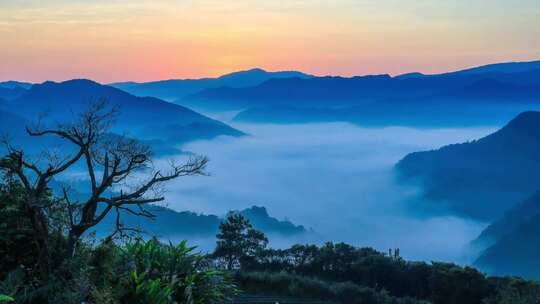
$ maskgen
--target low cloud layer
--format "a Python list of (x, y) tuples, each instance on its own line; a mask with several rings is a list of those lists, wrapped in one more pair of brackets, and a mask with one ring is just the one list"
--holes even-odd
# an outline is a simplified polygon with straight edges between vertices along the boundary
[[(392, 166), (409, 152), (436, 148), (442, 145), (476, 139), (493, 132), (493, 128), (446, 129), (421, 130), (406, 128), (362, 128), (344, 123), (285, 125), (259, 125), (239, 124), (234, 126), (252, 135), (244, 138), (221, 137), (210, 141), (200, 141), (186, 145), (182, 149), (209, 156), (210, 160), (209, 169), (211, 176), (178, 179), (168, 186), (167, 199), (169, 207), (178, 210), (189, 210), (206, 213), (223, 214), (232, 209), (240, 209), (256, 205), (266, 206), (272, 216), (289, 219), (294, 222), (314, 229), (319, 235), (315, 241), (344, 241), (360, 246), (371, 246), (385, 251), (389, 248), (400, 248), (403, 257), (425, 260), (449, 260), (459, 262), (468, 262), (467, 243), (479, 233), (485, 224), (449, 216), (420, 216), (411, 211), (410, 205), (415, 203), (420, 189), (396, 184), (393, 178)], [(292, 241), (272, 240), (275, 246), (287, 245)]]

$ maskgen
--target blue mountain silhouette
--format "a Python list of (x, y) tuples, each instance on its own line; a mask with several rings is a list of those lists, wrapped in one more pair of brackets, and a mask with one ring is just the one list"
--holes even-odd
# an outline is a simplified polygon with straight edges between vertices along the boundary
[(12, 100), (19, 97), (26, 92), (26, 89), (20, 86), (8, 87), (1, 87), (0, 85), (0, 98), (4, 99), (5, 100)]
[(444, 208), (448, 208), (459, 214), (484, 220), (492, 220), (502, 216), (503, 212), (510, 209), (519, 202), (524, 200), (539, 189), (540, 167), (540, 112), (531, 111), (520, 114), (497, 132), (475, 141), (442, 147), (438, 150), (412, 153), (403, 158), (396, 166), (401, 180), (421, 184), (425, 190), (425, 198), (434, 202), (443, 202)]
[(14, 100), (2, 102), (4, 111), (10, 112), (22, 117), (28, 121), (33, 121), (46, 112), (45, 122), (59, 122), (72, 120), (76, 114), (85, 110), (89, 104), (100, 98), (106, 98), (111, 107), (116, 107), (120, 110), (117, 122), (113, 131), (145, 140), (156, 140), (168, 142), (173, 145), (191, 140), (211, 138), (222, 135), (241, 136), (243, 133), (221, 122), (209, 118), (182, 106), (173, 104), (154, 98), (143, 98), (134, 96), (118, 89), (91, 81), (79, 79), (59, 83), (53, 82), (46, 82), (42, 84), (35, 84), (22, 95)]
[(140, 83), (132, 82), (114, 83), (110, 85), (135, 95), (140, 96), (152, 96), (168, 100), (175, 100), (184, 96), (195, 93), (208, 88), (229, 87), (243, 87), (254, 86), (262, 83), (267, 80), (274, 78), (290, 78), (294, 77), (303, 78), (308, 78), (313, 76), (304, 73), (293, 71), (289, 71), (269, 72), (259, 68), (236, 72), (228, 74), (215, 78), (189, 79), (175, 79)]

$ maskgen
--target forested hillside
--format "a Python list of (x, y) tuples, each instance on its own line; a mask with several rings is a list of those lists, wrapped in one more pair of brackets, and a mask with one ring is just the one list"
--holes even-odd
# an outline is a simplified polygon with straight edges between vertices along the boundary
[(505, 212), (537, 191), (540, 187), (538, 180), (540, 169), (540, 112), (524, 112), (513, 119), (501, 129), (490, 135), (475, 141), (446, 146), (434, 151), (417, 152), (409, 154), (396, 165), (401, 180), (420, 184), (425, 188), (425, 199), (432, 200), (434, 204), (440, 204), (459, 214), (486, 220), (493, 220), (501, 216)]

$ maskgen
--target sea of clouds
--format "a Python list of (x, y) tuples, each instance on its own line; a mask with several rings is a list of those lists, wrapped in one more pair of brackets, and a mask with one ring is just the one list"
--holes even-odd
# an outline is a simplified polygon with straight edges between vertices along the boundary
[(243, 209), (254, 205), (265, 206), (272, 216), (311, 228), (316, 232), (308, 239), (288, 239), (270, 238), (271, 244), (276, 247), (287, 246), (295, 242), (309, 242), (342, 241), (361, 246), (369, 246), (385, 251), (391, 248), (399, 248), (403, 257), (418, 260), (442, 260), (466, 263), (471, 259), (468, 243), (477, 236), (486, 224), (446, 214), (431, 215), (418, 211), (420, 189), (409, 185), (401, 185), (395, 180), (393, 165), (408, 153), (476, 139), (493, 132), (495, 128), (431, 129), (419, 129), (398, 127), (380, 128), (363, 128), (347, 123), (326, 123), (291, 125), (235, 124), (233, 126), (249, 134), (241, 138), (221, 137), (212, 140), (192, 142), (182, 147), (183, 150), (205, 155), (210, 159), (208, 170), (210, 176), (187, 177), (173, 181), (168, 187), (166, 195), (168, 206), (176, 210), (189, 210), (202, 213), (224, 215), (227, 211)]

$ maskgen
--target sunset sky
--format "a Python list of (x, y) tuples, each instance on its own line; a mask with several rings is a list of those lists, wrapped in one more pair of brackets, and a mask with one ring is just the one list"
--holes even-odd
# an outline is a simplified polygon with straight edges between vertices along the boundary
[(242, 1), (208, 0), (0, 0), (0, 81), (11, 79), (36, 82), (77, 78), (88, 78), (103, 82), (134, 80), (141, 81), (175, 78), (193, 78), (218, 75), (238, 70), (259, 67), (270, 70), (298, 70), (319, 75), (357, 75), (381, 73), (396, 74), (413, 71), (431, 73), (458, 69), (469, 66), (502, 61), (520, 61), (540, 59), (540, 6), (537, 0), (510, 1), (506, 0), (373, 0), (306, 0), (288, 1), (248, 0)]

